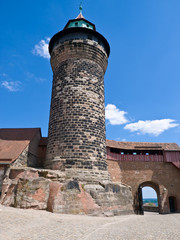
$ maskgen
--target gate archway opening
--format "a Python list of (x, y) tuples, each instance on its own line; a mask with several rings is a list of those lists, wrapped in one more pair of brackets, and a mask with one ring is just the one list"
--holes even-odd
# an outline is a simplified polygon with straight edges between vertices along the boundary
[[(155, 183), (151, 182), (145, 182), (140, 184), (135, 195), (134, 201), (135, 213), (138, 214), (143, 215), (144, 213), (144, 211), (155, 212), (160, 213), (161, 206), (160, 205), (160, 194), (159, 185)], [(149, 199), (149, 201), (144, 201), (147, 195), (145, 194), (147, 187), (152, 189), (152, 191), (155, 197), (153, 197), (154, 203), (153, 201)], [(146, 202), (152, 203), (154, 204), (147, 204), (145, 205)], [(144, 196), (143, 197), (143, 192), (144, 192)], [(144, 187), (144, 191), (143, 190)], [(150, 206), (147, 206), (148, 205)]]
[(142, 186), (142, 192), (143, 208), (144, 212), (159, 212), (158, 204), (158, 200), (157, 193), (153, 188), (148, 186), (144, 186), (143, 188)]

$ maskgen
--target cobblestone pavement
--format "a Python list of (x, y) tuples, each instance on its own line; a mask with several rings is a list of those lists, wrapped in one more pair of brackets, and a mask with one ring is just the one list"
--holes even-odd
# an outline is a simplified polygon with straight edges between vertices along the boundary
[(180, 240), (180, 214), (162, 215), (151, 213), (147, 213), (143, 216), (132, 215), (113, 217), (108, 218), (106, 217), (94, 217), (82, 215), (63, 215), (50, 213), (45, 211), (29, 210), (18, 209), (6, 207), (0, 205), (0, 240), (70, 240), (120, 240), (160, 240)]

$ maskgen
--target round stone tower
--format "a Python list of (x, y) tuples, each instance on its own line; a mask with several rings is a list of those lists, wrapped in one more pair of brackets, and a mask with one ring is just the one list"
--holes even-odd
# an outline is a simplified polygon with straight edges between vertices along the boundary
[(59, 170), (64, 170), (68, 172), (86, 172), (86, 178), (89, 171), (89, 177), (105, 174), (107, 176), (106, 149), (105, 124), (104, 91), (104, 75), (107, 67), (110, 48), (106, 39), (99, 33), (95, 30), (95, 25), (85, 19), (80, 12), (78, 17), (73, 20), (69, 20), (64, 29), (53, 36), (49, 44), (49, 50), (51, 57), (51, 64), (53, 72), (53, 81), (50, 114), (48, 137), (47, 152), (45, 166), (47, 168)]

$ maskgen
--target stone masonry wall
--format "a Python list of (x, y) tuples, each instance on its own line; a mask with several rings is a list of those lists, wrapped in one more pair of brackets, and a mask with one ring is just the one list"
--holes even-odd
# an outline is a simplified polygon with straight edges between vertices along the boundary
[(30, 142), (29, 146), (28, 155), (28, 166), (31, 167), (40, 167), (39, 156), (39, 143), (41, 138), (40, 131), (39, 131)]
[(0, 192), (1, 194), (3, 180), (4, 176), (4, 167), (0, 167)]
[(66, 169), (74, 168), (79, 169), (107, 171), (105, 136), (105, 121), (104, 98), (104, 73), (107, 66), (107, 55), (103, 48), (95, 42), (90, 40), (74, 40), (72, 41), (66, 41), (54, 48), (51, 57), (51, 63), (53, 71), (53, 81), (51, 105), (47, 151), (47, 156), (45, 166), (47, 168), (52, 168), (52, 160), (55, 158), (64, 163)]
[(111, 176), (113, 182), (120, 182), (128, 185), (132, 188), (132, 192), (134, 200), (134, 202), (136, 197), (138, 186), (144, 183), (147, 183), (147, 186), (153, 187), (155, 186), (160, 206), (160, 213), (169, 213), (170, 211), (168, 198), (173, 195), (176, 199), (176, 210), (180, 213), (180, 170), (174, 166), (170, 163), (160, 162), (128, 162), (124, 161), (124, 162), (108, 160), (108, 169)]
[(11, 165), (11, 166), (18, 167), (27, 167), (28, 163), (28, 153), (29, 145), (28, 145), (19, 156)]
[(11, 166), (16, 167), (25, 167), (29, 166), (30, 167), (34, 167), (38, 166), (38, 156), (34, 155), (33, 153), (29, 152), (29, 145), (28, 145), (19, 156), (11, 165)]

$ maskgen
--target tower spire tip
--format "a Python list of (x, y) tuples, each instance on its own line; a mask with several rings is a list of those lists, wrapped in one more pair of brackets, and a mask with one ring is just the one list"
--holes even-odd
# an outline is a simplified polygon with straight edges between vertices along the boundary
[(82, 13), (82, 9), (83, 9), (82, 5), (82, 1), (81, 0), (79, 8), (80, 12), (81, 15)]

